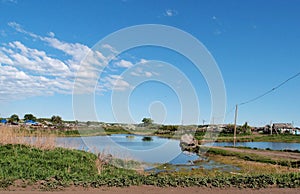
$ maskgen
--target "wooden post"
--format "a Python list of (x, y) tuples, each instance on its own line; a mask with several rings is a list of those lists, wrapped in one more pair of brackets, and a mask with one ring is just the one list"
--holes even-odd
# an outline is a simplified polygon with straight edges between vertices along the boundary
[(234, 148), (236, 145), (236, 127), (237, 117), (238, 109), (238, 105), (236, 105), (235, 115), (234, 126)]
[(272, 119), (270, 122), (270, 130), (271, 136), (273, 134), (272, 125)]

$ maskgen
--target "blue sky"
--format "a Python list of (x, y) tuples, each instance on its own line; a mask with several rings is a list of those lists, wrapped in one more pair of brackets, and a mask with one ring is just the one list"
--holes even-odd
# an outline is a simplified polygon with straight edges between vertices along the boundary
[[(72, 93), (75, 76), (85, 52), (89, 51), (96, 43), (108, 35), (123, 28), (143, 24), (160, 24), (172, 26), (187, 32), (202, 42), (215, 59), (223, 76), (227, 97), (227, 111), (225, 123), (232, 123), (234, 118), (233, 111), (235, 104), (246, 101), (263, 93), (300, 71), (299, 59), (300, 31), (300, 1), (295, 0), (247, 1), (230, 0), (190, 1), (137, 1), (133, 0), (95, 1), (89, 0), (85, 1), (57, 0), (50, 1), (36, 0), (31, 1), (11, 0), (0, 0), (0, 113), (0, 117), (7, 117), (15, 113), (22, 117), (27, 113), (32, 113), (38, 117), (49, 117), (60, 114), (65, 120), (73, 120)], [(96, 89), (95, 101), (98, 119), (107, 122), (115, 122), (111, 106), (111, 92), (113, 88), (121, 92), (132, 86), (120, 75), (126, 70), (136, 67), (137, 63), (144, 61), (159, 60), (171, 64), (186, 75), (194, 87), (198, 97), (200, 110), (199, 123), (208, 122), (211, 118), (210, 93), (206, 82), (201, 73), (196, 72), (190, 61), (179, 54), (163, 48), (143, 47), (124, 52), (110, 63)], [(294, 122), (295, 126), (300, 126), (299, 100), (300, 78), (299, 76), (272, 93), (252, 103), (239, 107), (238, 124), (248, 121), (250, 125), (264, 125), (270, 122)], [(182, 122), (180, 107), (180, 100), (172, 88), (157, 82), (147, 82), (134, 89), (129, 103), (131, 115), (135, 122), (140, 122), (142, 118), (152, 116), (158, 122), (178, 124)], [(134, 75), (150, 78), (161, 73), (155, 65), (147, 70), (137, 67)], [(160, 121), (161, 113), (167, 113), (164, 119)], [(149, 109), (153, 111), (151, 116)]]

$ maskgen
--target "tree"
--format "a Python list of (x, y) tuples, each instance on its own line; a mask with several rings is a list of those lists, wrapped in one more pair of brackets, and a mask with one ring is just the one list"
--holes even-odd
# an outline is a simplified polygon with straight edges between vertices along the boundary
[(24, 116), (24, 120), (27, 121), (29, 120), (36, 121), (36, 117), (32, 114), (25, 114)]
[(51, 122), (57, 124), (61, 124), (62, 122), (62, 118), (60, 116), (56, 116), (54, 114), (51, 118)]
[(228, 124), (223, 131), (224, 133), (228, 133), (229, 134), (234, 133), (234, 125), (232, 124)]
[(87, 126), (89, 126), (93, 123), (91, 121), (87, 121), (86, 125), (87, 123)]
[(241, 131), (242, 133), (250, 135), (251, 133), (251, 128), (246, 121), (245, 123), (242, 127), (241, 125)]
[(19, 120), (20, 120), (18, 115), (17, 114), (13, 114), (13, 116), (12, 114), (10, 118), (9, 121), (10, 122), (12, 123), (13, 122), (19, 122)]
[(144, 124), (145, 125), (149, 125), (153, 123), (153, 120), (150, 118), (143, 118), (142, 121)]

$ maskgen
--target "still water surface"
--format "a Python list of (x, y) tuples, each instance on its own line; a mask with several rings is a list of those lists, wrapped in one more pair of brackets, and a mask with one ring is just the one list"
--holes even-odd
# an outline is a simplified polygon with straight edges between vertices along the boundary
[[(82, 150), (89, 151), (96, 153), (102, 152), (109, 153), (119, 158), (132, 159), (145, 162), (154, 163), (164, 163), (168, 162), (172, 160), (181, 154), (183, 154), (180, 148), (178, 140), (169, 139), (153, 136), (151, 141), (144, 141), (142, 140), (144, 136), (135, 135), (119, 134), (108, 136), (79, 137), (75, 137), (57, 138), (57, 144), (64, 147), (71, 147)], [(185, 157), (191, 160), (194, 160), (198, 158), (198, 156), (194, 154), (189, 154)]]
[[(152, 136), (152, 141), (143, 141), (143, 136), (138, 135), (116, 134), (117, 135), (105, 136), (79, 137), (59, 137), (56, 141), (58, 146), (75, 148), (76, 149), (88, 151), (95, 153), (103, 152), (107, 154), (111, 154), (115, 157), (125, 159), (131, 159), (142, 162), (154, 164), (162, 164), (167, 163), (178, 167), (179, 168), (201, 168), (210, 169), (217, 168), (223, 171), (233, 171), (235, 167), (218, 163), (215, 162), (204, 157), (200, 157), (196, 154), (184, 152), (183, 153), (179, 145), (179, 140), (163, 138)], [(263, 149), (269, 148), (275, 150), (291, 149), (292, 150), (300, 150), (300, 143), (289, 143), (267, 142), (237, 142), (235, 146), (242, 146)], [(215, 143), (206, 143), (205, 146), (233, 146), (233, 142), (217, 142)], [(205, 161), (195, 166), (192, 161), (198, 160), (200, 159)]]
[[(265, 149), (270, 148), (268, 149), (277, 150), (282, 150), (286, 149), (293, 150), (300, 150), (300, 143), (292, 143), (274, 142), (238, 142), (237, 141), (236, 146), (240, 146), (252, 148)], [(227, 146), (233, 146), (233, 142), (217, 142), (213, 143), (208, 143), (204, 145), (211, 146), (218, 146), (222, 147)]]

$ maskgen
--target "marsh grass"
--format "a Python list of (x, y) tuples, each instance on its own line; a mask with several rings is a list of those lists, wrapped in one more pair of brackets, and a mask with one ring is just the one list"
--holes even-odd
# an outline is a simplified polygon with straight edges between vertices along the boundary
[(22, 187), (26, 187), (29, 184), (37, 185), (37, 189), (48, 190), (52, 190), (63, 189), (69, 186), (97, 187), (106, 186), (122, 187), (134, 185), (150, 185), (164, 187), (184, 187), (193, 186), (216, 187), (234, 187), (261, 188), (270, 186), (285, 187), (300, 187), (299, 174), (294, 172), (270, 174), (248, 174), (238, 175), (226, 174), (215, 171), (206, 171), (203, 169), (202, 173), (188, 173), (184, 174), (180, 173), (176, 174), (169, 173), (149, 174), (139, 174), (134, 170), (130, 170), (119, 168), (109, 164), (102, 164), (101, 173), (98, 172), (96, 164), (97, 156), (88, 152), (58, 148), (51, 150), (42, 150), (34, 147), (22, 145), (14, 145), (9, 144), (0, 146), (0, 187), (5, 188), (20, 182)]
[(31, 133), (30, 130), (24, 129), (25, 128), (10, 126), (12, 127), (4, 126), (0, 126), (0, 145), (15, 144), (29, 145), (31, 146), (42, 149), (54, 149), (56, 145), (55, 138), (57, 137), (53, 134), (50, 134), (46, 135), (42, 132), (39, 132)]
[[(237, 142), (276, 142), (295, 143), (300, 143), (300, 140), (299, 135), (285, 134), (275, 134), (271, 135), (267, 134), (254, 134), (250, 135), (237, 135)], [(217, 142), (233, 142), (233, 134), (220, 134), (217, 140)], [(196, 138), (198, 139), (202, 139), (201, 135)]]
[[(25, 187), (29, 184), (37, 184), (39, 189), (48, 190), (62, 189), (71, 185), (87, 187), (116, 186), (121, 187), (133, 185), (151, 185), (163, 187), (170, 186), (175, 187), (179, 186), (184, 187), (191, 186), (226, 187), (241, 187), (260, 188), (269, 186), (288, 187), (300, 187), (299, 171), (285, 167), (277, 167), (276, 165), (277, 170), (267, 164), (257, 164), (249, 165), (248, 161), (242, 162), (228, 157), (235, 157), (234, 155), (219, 159), (227, 163), (244, 166), (243, 174), (233, 175), (229, 173), (222, 173), (216, 170), (210, 171), (203, 169), (196, 171), (179, 172), (174, 174), (170, 173), (148, 174), (139, 173), (135, 170), (131, 170), (117, 167), (112, 162), (118, 163), (122, 166), (126, 160), (107, 158), (107, 154), (103, 152), (98, 155), (83, 151), (55, 147), (55, 136), (50, 136), (36, 131), (33, 133), (27, 130), (20, 128), (0, 127), (0, 188), (6, 188), (21, 181), (21, 185)], [(136, 165), (134, 161), (128, 159), (126, 165)], [(217, 157), (225, 157), (221, 155)]]
[(293, 168), (285, 166), (278, 165), (274, 165), (269, 163), (264, 163), (251, 161), (247, 161), (239, 158), (235, 156), (229, 156), (215, 155), (211, 155), (210, 158), (215, 161), (220, 163), (233, 165), (239, 167), (240, 169), (238, 173), (246, 175), (252, 175), (271, 174), (281, 174), (293, 172), (300, 172), (299, 168)]
[(277, 165), (285, 166), (291, 168), (295, 168), (299, 169), (299, 165), (300, 161), (298, 160), (291, 160), (283, 158), (281, 159), (277, 159), (266, 156), (264, 156), (256, 154), (247, 153), (237, 152), (226, 150), (215, 148), (210, 148), (208, 151), (209, 154), (225, 156), (236, 157), (243, 160), (270, 164)]

